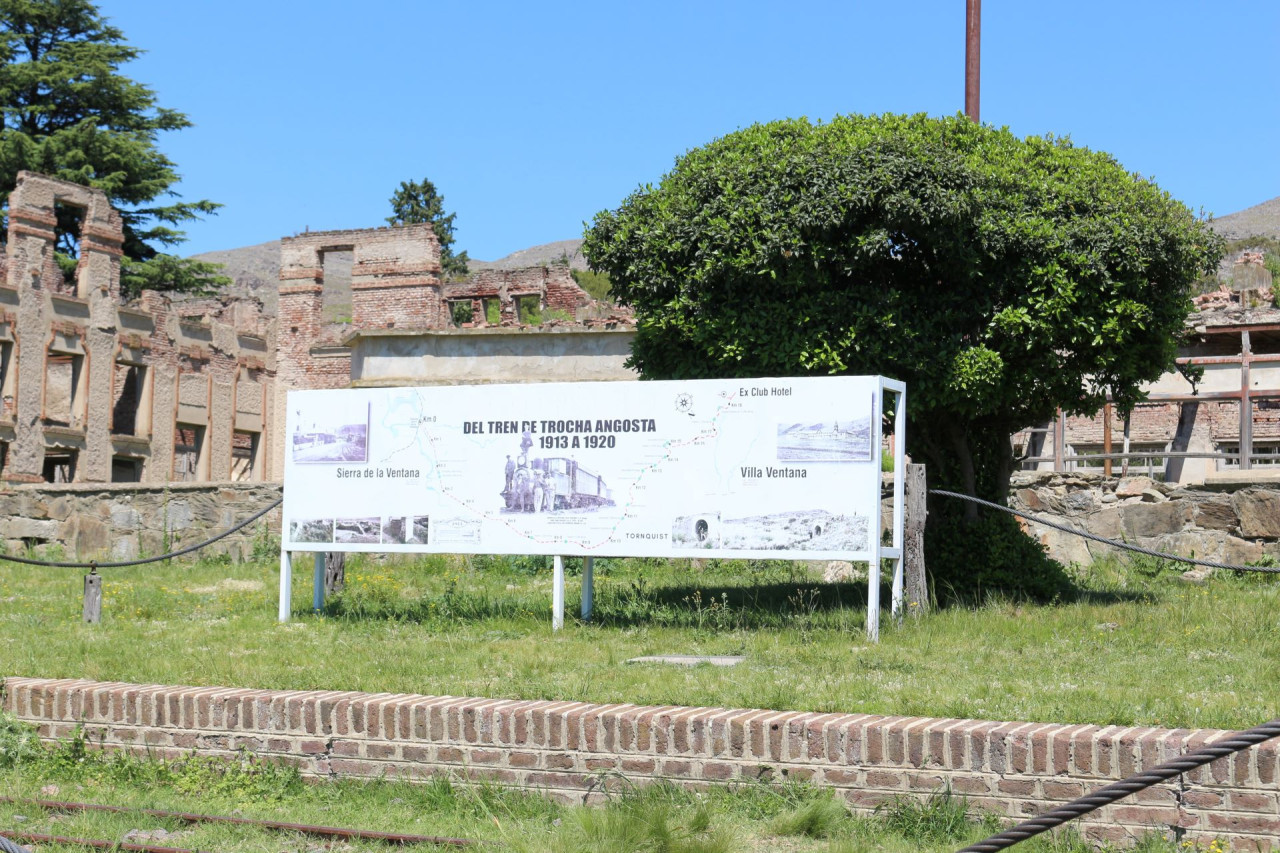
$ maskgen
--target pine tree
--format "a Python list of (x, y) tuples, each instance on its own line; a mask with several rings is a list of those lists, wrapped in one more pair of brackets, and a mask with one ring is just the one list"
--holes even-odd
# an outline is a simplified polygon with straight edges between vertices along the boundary
[(424, 178), (421, 182), (403, 181), (390, 200), (394, 214), (385, 221), (394, 225), (431, 223), (440, 245), (442, 270), (448, 277), (459, 277), (467, 275), (469, 259), (466, 251), (456, 254), (452, 252), (455, 213), (444, 214), (443, 198), (429, 179)]
[[(0, 202), (6, 202), (20, 170), (29, 170), (103, 190), (122, 216), (124, 227), (122, 290), (132, 296), (145, 287), (197, 292), (228, 281), (217, 274), (218, 266), (162, 254), (160, 249), (182, 242), (184, 233), (173, 227), (214, 211), (220, 206), (210, 201), (155, 203), (161, 196), (173, 196), (172, 186), (180, 179), (174, 163), (155, 146), (158, 134), (191, 126), (185, 114), (158, 106), (152, 89), (118, 73), (119, 68), (140, 55), (88, 0), (0, 0)], [(60, 252), (74, 256), (75, 210), (60, 211)]]

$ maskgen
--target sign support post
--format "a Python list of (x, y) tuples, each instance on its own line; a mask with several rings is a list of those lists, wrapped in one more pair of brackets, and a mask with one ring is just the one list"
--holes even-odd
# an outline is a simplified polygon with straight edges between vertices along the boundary
[(278, 621), (284, 623), (289, 621), (291, 613), (292, 562), (290, 551), (282, 549), (280, 560), (280, 582), (278, 612)]
[(323, 610), (325, 601), (324, 579), (326, 566), (326, 557), (325, 552), (315, 552), (313, 583), (313, 611), (318, 614)]
[(589, 621), (592, 615), (594, 592), (593, 557), (587, 556), (583, 557), (582, 577), (581, 617), (585, 621)]
[(553, 559), (553, 582), (552, 625), (553, 631), (558, 631), (563, 627), (564, 621), (565, 585), (564, 556), (557, 555)]

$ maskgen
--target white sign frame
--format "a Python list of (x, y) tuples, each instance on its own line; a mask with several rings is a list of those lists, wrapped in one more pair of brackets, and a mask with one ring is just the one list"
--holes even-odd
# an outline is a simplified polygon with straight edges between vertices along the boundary
[[(849, 479), (858, 487), (846, 492), (854, 506), (865, 508), (867, 516), (861, 526), (860, 538), (832, 539), (835, 523), (828, 524), (829, 534), (823, 541), (835, 541), (839, 550), (809, 551), (778, 551), (775, 544), (765, 551), (728, 548), (711, 549), (711, 543), (696, 544), (697, 551), (678, 550), (695, 546), (673, 544), (679, 537), (678, 527), (679, 517), (663, 553), (654, 555), (672, 557), (707, 556), (747, 557), (781, 559), (820, 559), (865, 560), (868, 564), (868, 595), (867, 636), (872, 641), (878, 640), (880, 604), (880, 568), (882, 558), (893, 561), (891, 608), (895, 616), (901, 612), (902, 600), (903, 500), (906, 392), (905, 383), (883, 377), (831, 377), (769, 378), (742, 380), (701, 380), (631, 383), (556, 383), (498, 386), (443, 386), (433, 387), (352, 389), (337, 391), (290, 391), (288, 395), (288, 426), (286, 430), (286, 445), (293, 456), (286, 458), (286, 496), (283, 515), (280, 578), (279, 620), (284, 623), (290, 619), (292, 575), (292, 551), (313, 551), (316, 562), (312, 605), (318, 610), (323, 606), (323, 553), (333, 551), (417, 552), (434, 553), (512, 553), (541, 554), (555, 558), (553, 593), (553, 627), (558, 628), (563, 624), (564, 594), (563, 557), (576, 555), (584, 557), (582, 610), (584, 618), (589, 618), (592, 598), (592, 557), (605, 553), (611, 556), (641, 556), (651, 554), (652, 547), (611, 542), (608, 551), (590, 550), (596, 546), (566, 540), (555, 548), (537, 543), (532, 535), (526, 536), (528, 543), (507, 533), (507, 540), (501, 547), (487, 547), (477, 538), (474, 543), (454, 541), (447, 548), (441, 543), (414, 545), (327, 541), (293, 541), (300, 513), (298, 505), (315, 506), (307, 501), (317, 493), (318, 473), (351, 477), (367, 492), (372, 483), (360, 483), (360, 477), (371, 474), (371, 448), (376, 442), (370, 428), (374, 408), (380, 401), (384, 412), (392, 394), (413, 394), (424, 400), (446, 400), (455, 404), (460, 400), (524, 400), (527, 407), (531, 388), (553, 399), (567, 394), (574, 399), (586, 400), (616, 398), (621, 393), (628, 399), (661, 397), (675, 400), (677, 409), (686, 397), (706, 400), (711, 393), (718, 393), (721, 400), (731, 400), (734, 396), (724, 389), (734, 386), (744, 394), (757, 393), (767, 399), (767, 388), (797, 389), (797, 398), (813, 397), (815, 387), (832, 399), (838, 399), (841, 392), (860, 387), (872, 393), (868, 437), (861, 437), (862, 444), (870, 443), (869, 458), (858, 466), (858, 475)], [(886, 394), (896, 395), (893, 450), (894, 461), (892, 515), (889, 528), (892, 532), (892, 545), (884, 545), (879, 534), (882, 526), (880, 459), (880, 432)], [(363, 435), (351, 435), (360, 431), (356, 427), (328, 425), (324, 419), (333, 411), (359, 411), (361, 405), (368, 405)], [(814, 470), (818, 480), (825, 478), (829, 489), (834, 468), (808, 457), (811, 464), (796, 463)], [(556, 498), (553, 486), (549, 486), (552, 508), (567, 509), (565, 495)], [(552, 465), (577, 464), (539, 458), (531, 460), (534, 467), (541, 461), (550, 477)], [(582, 516), (572, 517), (569, 512), (561, 512), (558, 520), (563, 524), (583, 524)], [(511, 462), (507, 462), (505, 495), (512, 489)], [(741, 518), (732, 523), (766, 521), (772, 516)], [(535, 522), (536, 516), (520, 515), (519, 520), (526, 525)], [(451, 425), (440, 425), (439, 430), (460, 430), (459, 421)], [(528, 455), (530, 436), (527, 431), (524, 436), (524, 453)], [(779, 424), (777, 441), (781, 445), (785, 431)], [(311, 466), (318, 453), (325, 466)], [(410, 523), (410, 517), (400, 518), (400, 530)], [(293, 495), (301, 496), (289, 501), (291, 484), (297, 484)], [(672, 421), (674, 427), (688, 426), (683, 420)], [(852, 524), (859, 524), (859, 516), (847, 516)], [(443, 483), (450, 474), (438, 473), (439, 481)], [(704, 523), (697, 533), (705, 538), (706, 527)], [(551, 522), (553, 513), (547, 512), (544, 522)], [(342, 462), (341, 452), (346, 452), (349, 463)], [(845, 515), (827, 515), (833, 519), (846, 519)], [(521, 468), (525, 468), (526, 462), (523, 454), (520, 458)], [(313, 412), (323, 414), (308, 416), (308, 404)], [(806, 543), (798, 547), (811, 548), (819, 546)], [(641, 439), (634, 437), (631, 447), (635, 447)], [(865, 468), (868, 464), (874, 471), (874, 477)], [(855, 469), (839, 466), (845, 473)], [(741, 470), (746, 478), (748, 469), (745, 465)], [(482, 529), (482, 522), (476, 522), (476, 530)], [(588, 483), (592, 475), (584, 469)], [(381, 491), (391, 487), (380, 483)], [(864, 543), (864, 547), (856, 548), (857, 541)], [(503, 507), (503, 513), (516, 511)], [(808, 429), (824, 426), (819, 423)], [(334, 519), (328, 519), (334, 529)], [(328, 437), (317, 440), (316, 435)]]

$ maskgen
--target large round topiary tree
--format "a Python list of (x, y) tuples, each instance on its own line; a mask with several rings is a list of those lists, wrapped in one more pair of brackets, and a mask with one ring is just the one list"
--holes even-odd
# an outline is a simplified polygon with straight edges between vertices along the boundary
[[(1095, 413), (1109, 396), (1123, 410), (1142, 398), (1141, 386), (1171, 367), (1188, 309), (1191, 283), (1218, 263), (1222, 242), (1180, 202), (1108, 156), (1053, 137), (1018, 138), (1009, 132), (955, 117), (853, 115), (815, 124), (801, 118), (748, 127), (685, 154), (657, 186), (642, 186), (615, 210), (600, 212), (586, 231), (584, 250), (594, 269), (608, 273), (617, 300), (635, 307), (639, 329), (631, 361), (647, 379), (880, 373), (909, 383), (908, 450), (929, 465), (930, 483), (1003, 503), (1014, 464), (1009, 435), (1051, 417), (1059, 406), (1067, 413)], [(1025, 562), (1044, 559), (1007, 520), (979, 520), (975, 506), (933, 501), (930, 508), (930, 567), (963, 589), (983, 584), (1048, 595), (1058, 582)]]

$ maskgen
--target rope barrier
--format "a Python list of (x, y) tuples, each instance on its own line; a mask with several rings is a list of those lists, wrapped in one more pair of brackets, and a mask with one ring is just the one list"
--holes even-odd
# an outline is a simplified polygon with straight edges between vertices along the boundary
[(282, 504), (283, 498), (279, 498), (267, 506), (230, 528), (204, 541), (181, 549), (157, 556), (125, 561), (106, 562), (92, 561), (43, 561), (22, 557), (0, 554), (0, 560), (29, 565), (58, 568), (89, 568), (94, 570), (105, 568), (118, 568), (153, 563), (185, 555), (201, 549), (237, 532)]
[(1280, 735), (1280, 719), (1276, 719), (1170, 761), (1097, 790), (1037, 817), (1018, 824), (1010, 829), (962, 849), (957, 853), (994, 853), (1061, 825), (1151, 786)]
[(1253, 566), (1218, 562), (1187, 557), (1146, 548), (1117, 540), (1113, 540), (1043, 519), (1028, 513), (969, 495), (938, 489), (929, 489), (930, 494), (966, 500), (985, 507), (1002, 511), (1041, 525), (1113, 547), (1163, 559), (1207, 567), (1236, 571), (1271, 573), (1280, 573), (1280, 567)]

